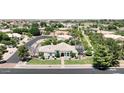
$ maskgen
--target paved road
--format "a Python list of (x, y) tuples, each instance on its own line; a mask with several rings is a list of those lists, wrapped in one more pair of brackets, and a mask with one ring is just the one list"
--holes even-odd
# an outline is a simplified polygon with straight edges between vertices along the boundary
[[(48, 38), (51, 36), (38, 36), (36, 37), (30, 41), (26, 43), (26, 45), (29, 49), (31, 46), (32, 45), (37, 41), (41, 39)], [(7, 61), (7, 63), (18, 63), (19, 62), (19, 58), (17, 54), (17, 52), (15, 52)]]
[(0, 74), (124, 74), (124, 68), (122, 68), (110, 69), (106, 71), (102, 71), (90, 68), (80, 69), (18, 69), (12, 68), (14, 69), (8, 68), (9, 69), (4, 68), (0, 68)]

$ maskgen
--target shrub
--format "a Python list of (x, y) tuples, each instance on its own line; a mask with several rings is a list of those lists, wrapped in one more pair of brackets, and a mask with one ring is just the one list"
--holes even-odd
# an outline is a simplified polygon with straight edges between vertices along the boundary
[(45, 59), (44, 54), (43, 52), (39, 52), (39, 57), (40, 55), (41, 59)]
[(85, 54), (87, 56), (92, 56), (92, 51), (88, 50), (87, 50)]
[(56, 51), (55, 57), (58, 58), (60, 58), (60, 52), (58, 51)]
[(73, 58), (77, 55), (71, 51), (70, 54), (71, 58)]

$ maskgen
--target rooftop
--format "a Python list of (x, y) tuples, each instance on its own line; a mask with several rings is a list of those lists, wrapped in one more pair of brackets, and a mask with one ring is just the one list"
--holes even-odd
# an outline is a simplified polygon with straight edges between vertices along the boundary
[(11, 30), (9, 29), (0, 29), (0, 32), (11, 32)]
[(73, 37), (70, 35), (57, 35), (57, 38), (65, 39), (69, 39)]
[(10, 37), (16, 37), (20, 38), (22, 36), (20, 34), (16, 33), (11, 33), (13, 34), (10, 33), (6, 34)]
[(41, 52), (53, 52), (57, 51), (57, 50), (62, 52), (69, 51), (77, 52), (77, 49), (76, 51), (75, 46), (72, 46), (63, 42), (61, 43), (60, 43), (56, 45), (49, 45), (40, 47), (39, 50)]

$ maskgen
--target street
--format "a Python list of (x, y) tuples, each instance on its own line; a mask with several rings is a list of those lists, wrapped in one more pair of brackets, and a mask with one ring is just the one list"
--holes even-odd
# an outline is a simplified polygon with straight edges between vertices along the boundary
[(80, 68), (74, 69), (66, 69), (62, 68), (58, 69), (30, 69), (18, 68), (20, 69), (16, 68), (0, 68), (0, 74), (124, 74), (124, 68), (114, 68), (116, 69), (112, 68), (114, 69), (109, 69), (105, 71), (102, 71), (91, 68), (84, 68), (78, 69)]

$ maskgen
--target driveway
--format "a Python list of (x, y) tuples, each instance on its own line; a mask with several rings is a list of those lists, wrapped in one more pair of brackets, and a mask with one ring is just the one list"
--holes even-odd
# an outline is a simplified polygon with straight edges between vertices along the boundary
[[(33, 44), (37, 41), (41, 39), (43, 39), (51, 37), (52, 36), (37, 36), (35, 37), (24, 45), (26, 45), (26, 48), (27, 46), (29, 50)], [(20, 61), (18, 56), (17, 53), (17, 49), (15, 53), (14, 52), (12, 56), (7, 59), (7, 63), (18, 63)]]
[(9, 52), (4, 53), (3, 56), (3, 60), (6, 60), (10, 58), (17, 50), (17, 48), (7, 48), (7, 51)]

